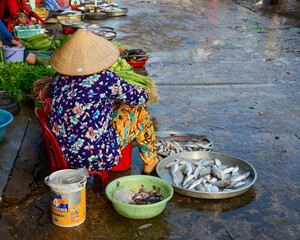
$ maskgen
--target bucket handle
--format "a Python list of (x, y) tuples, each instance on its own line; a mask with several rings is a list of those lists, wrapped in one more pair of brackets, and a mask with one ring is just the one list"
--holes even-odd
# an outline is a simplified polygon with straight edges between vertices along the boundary
[(4, 58), (7, 59), (8, 59), (16, 54), (17, 52), (16, 51), (14, 52), (10, 55)]

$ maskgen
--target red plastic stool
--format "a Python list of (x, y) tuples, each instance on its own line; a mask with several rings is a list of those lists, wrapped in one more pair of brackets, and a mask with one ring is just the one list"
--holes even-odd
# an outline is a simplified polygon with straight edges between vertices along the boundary
[(110, 171), (123, 171), (127, 169), (131, 166), (132, 154), (132, 142), (130, 142), (126, 147), (121, 150), (122, 156), (120, 159), (120, 160), (119, 164), (109, 170)]

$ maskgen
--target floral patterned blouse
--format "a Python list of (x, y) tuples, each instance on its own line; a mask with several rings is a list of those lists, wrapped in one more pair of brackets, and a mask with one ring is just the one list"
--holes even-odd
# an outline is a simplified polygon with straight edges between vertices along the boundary
[(80, 168), (85, 166), (90, 171), (95, 171), (108, 170), (118, 164), (121, 153), (120, 148), (120, 140), (116, 131), (111, 124), (113, 104), (113, 100), (117, 99), (127, 104), (138, 106), (144, 105), (148, 100), (147, 94), (142, 87), (134, 86), (128, 83), (109, 70), (107, 70), (96, 74), (83, 76), (67, 76), (56, 73), (53, 79), (51, 89), (51, 109), (49, 125), (50, 128), (56, 138), (69, 167), (72, 168)]

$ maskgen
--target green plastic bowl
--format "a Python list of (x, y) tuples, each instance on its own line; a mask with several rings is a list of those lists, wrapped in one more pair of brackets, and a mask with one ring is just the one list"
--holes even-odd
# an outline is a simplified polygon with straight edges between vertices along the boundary
[[(154, 217), (158, 215), (163, 212), (165, 208), (168, 201), (172, 198), (173, 194), (173, 189), (171, 185), (166, 181), (160, 178), (151, 176), (141, 175), (131, 175), (129, 176), (121, 177), (109, 183), (106, 188), (105, 191), (107, 197), (112, 203), (116, 212), (125, 217), (132, 219), (146, 219)], [(152, 185), (159, 187), (164, 199), (160, 202), (151, 204), (143, 205), (137, 205), (122, 203), (112, 198), (114, 191), (118, 189), (122, 186), (126, 187), (131, 190), (132, 189), (139, 189), (143, 186), (140, 185), (143, 185), (146, 189), (151, 190), (153, 189)]]

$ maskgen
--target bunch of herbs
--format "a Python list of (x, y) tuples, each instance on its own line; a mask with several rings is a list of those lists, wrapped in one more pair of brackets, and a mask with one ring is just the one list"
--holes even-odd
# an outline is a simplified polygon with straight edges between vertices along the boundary
[(0, 89), (5, 91), (9, 93), (20, 101), (23, 101), (27, 99), (27, 94), (31, 91), (33, 83), (38, 80), (52, 75), (56, 72), (50, 67), (46, 67), (39, 65), (30, 65), (25, 62), (11, 62), (6, 65), (0, 65)]

